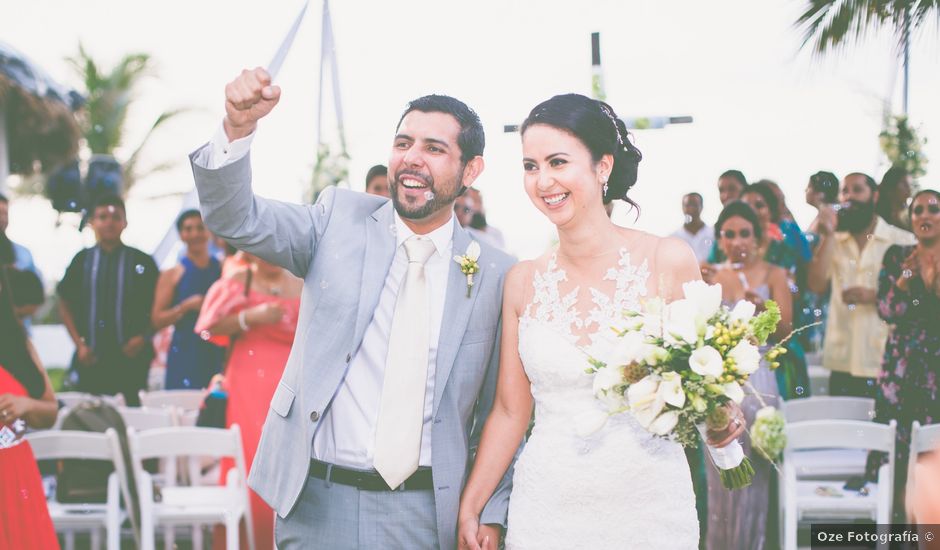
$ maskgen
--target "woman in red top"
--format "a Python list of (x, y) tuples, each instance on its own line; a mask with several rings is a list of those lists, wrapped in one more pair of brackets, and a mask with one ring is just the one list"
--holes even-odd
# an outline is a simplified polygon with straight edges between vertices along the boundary
[[(303, 281), (281, 268), (250, 255), (244, 255), (250, 263), (249, 268), (218, 280), (209, 288), (194, 330), (203, 338), (218, 345), (227, 346), (235, 338), (224, 374), (224, 387), (228, 394), (226, 425), (239, 424), (241, 431), (246, 464), (250, 468), (257, 449), (268, 408), (287, 361), (296, 329)], [(273, 547), (273, 511), (252, 490), (251, 503), (256, 549), (267, 550)], [(221, 479), (223, 483), (233, 462), (225, 458), (222, 462)]]
[(48, 428), (56, 421), (57, 405), (49, 380), (41, 366), (21, 324), (15, 316), (6, 267), (0, 266), (0, 550), (30, 548), (55, 549), (59, 547), (54, 528), (50, 518), (38, 467), (29, 443), (22, 438), (27, 426), (35, 428)]

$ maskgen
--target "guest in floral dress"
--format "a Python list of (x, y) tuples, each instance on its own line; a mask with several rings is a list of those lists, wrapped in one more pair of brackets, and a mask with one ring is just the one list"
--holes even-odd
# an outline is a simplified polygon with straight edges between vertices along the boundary
[[(894, 503), (896, 517), (902, 517), (912, 421), (917, 420), (923, 425), (940, 422), (940, 393), (937, 386), (940, 373), (940, 294), (940, 193), (926, 189), (916, 195), (909, 209), (917, 244), (913, 246), (892, 245), (885, 254), (878, 287), (878, 310), (881, 317), (893, 326), (886, 344), (876, 403), (876, 420), (882, 422), (897, 421)], [(873, 453), (869, 461), (869, 475), (873, 477), (885, 456)]]

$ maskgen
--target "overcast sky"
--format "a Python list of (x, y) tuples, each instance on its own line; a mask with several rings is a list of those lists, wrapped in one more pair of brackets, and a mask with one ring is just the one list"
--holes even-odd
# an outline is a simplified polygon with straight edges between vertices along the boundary
[[(692, 115), (694, 124), (637, 132), (634, 139), (644, 156), (633, 197), (643, 208), (638, 222), (619, 206), (615, 220), (663, 235), (681, 225), (680, 196), (695, 189), (705, 196), (706, 219), (713, 220), (720, 209), (714, 180), (727, 168), (740, 168), (749, 179), (770, 178), (782, 183), (798, 221), (808, 223), (814, 212), (801, 202), (808, 175), (819, 170), (869, 172), (879, 180), (886, 167), (877, 146), (884, 98), (900, 107), (900, 75), (889, 34), (875, 35), (843, 54), (820, 60), (798, 50), (802, 35), (792, 26), (806, 0), (658, 1), (579, 0), (443, 2), (439, 0), (402, 0), (395, 2), (344, 0), (331, 4), (354, 189), (360, 189), (369, 166), (387, 161), (395, 125), (407, 100), (432, 92), (449, 93), (467, 102), (481, 115), (487, 133), (486, 168), (478, 183), (485, 197), (489, 221), (504, 231), (511, 251), (523, 258), (535, 257), (552, 241), (553, 229), (529, 202), (523, 190), (519, 135), (502, 133), (503, 124), (519, 123), (535, 104), (559, 92), (590, 93), (590, 32), (600, 31), (608, 100), (621, 116)], [(240, 0), (137, 2), (110, 0), (1, 2), (0, 38), (24, 52), (61, 82), (79, 84), (62, 58), (76, 53), (78, 41), (106, 66), (129, 52), (146, 51), (156, 60), (156, 77), (147, 80), (131, 113), (127, 145), (134, 145), (160, 111), (183, 106), (196, 110), (166, 126), (153, 142), (144, 161), (179, 160), (178, 168), (145, 181), (130, 195), (128, 242), (149, 251), (156, 245), (178, 211), (179, 199), (146, 200), (151, 196), (192, 188), (192, 179), (185, 155), (212, 135), (223, 112), (223, 87), (241, 68), (267, 64), (303, 1), (259, 2)], [(256, 189), (261, 195), (299, 201), (313, 166), (320, 36), (320, 3), (314, 0), (280, 76), (282, 102), (260, 128), (252, 150)], [(16, 201), (12, 208), (10, 236), (33, 249), (48, 278), (57, 279), (73, 252), (94, 239), (76, 234), (73, 219), (54, 229), (55, 216), (42, 201)], [(912, 64), (911, 117), (927, 136), (940, 138), (940, 65), (936, 26), (917, 37)], [(940, 148), (932, 139), (925, 153), (940, 164)], [(938, 187), (930, 172), (920, 184)]]

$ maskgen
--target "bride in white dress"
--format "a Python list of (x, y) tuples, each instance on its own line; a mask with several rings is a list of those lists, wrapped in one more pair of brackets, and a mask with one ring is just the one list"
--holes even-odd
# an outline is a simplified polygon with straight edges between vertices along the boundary
[[(599, 405), (593, 396), (586, 354), (596, 333), (607, 329), (626, 309), (638, 309), (647, 297), (662, 296), (668, 301), (682, 295), (681, 284), (701, 277), (692, 249), (678, 239), (662, 238), (612, 224), (603, 207), (616, 198), (631, 202), (625, 195), (635, 181), (640, 153), (628, 140), (626, 129), (607, 104), (576, 94), (555, 97), (535, 107), (522, 126), (525, 190), (534, 205), (558, 227), (559, 248), (536, 260), (518, 263), (507, 276), (504, 293), (501, 361), (496, 401), (485, 426), (473, 469), (461, 499), (458, 532), (460, 549), (496, 548), (498, 542), (479, 536), (479, 513), (511, 463), (535, 407), (535, 426), (514, 467), (506, 540), (506, 549), (696, 549), (699, 542), (699, 529), (689, 467), (680, 444), (652, 436), (627, 414), (613, 416), (601, 430), (587, 437), (577, 435), (578, 416)], [(710, 434), (710, 442), (720, 447), (740, 435), (744, 429), (739, 420), (720, 433)], [(731, 417), (740, 418), (740, 410), (735, 408)]]

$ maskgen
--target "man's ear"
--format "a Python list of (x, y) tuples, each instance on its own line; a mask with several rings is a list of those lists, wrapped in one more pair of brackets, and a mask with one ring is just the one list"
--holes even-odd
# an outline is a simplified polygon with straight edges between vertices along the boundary
[(462, 183), (465, 187), (469, 188), (484, 170), (485, 164), (482, 156), (476, 156), (466, 163), (463, 170), (463, 174)]

